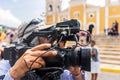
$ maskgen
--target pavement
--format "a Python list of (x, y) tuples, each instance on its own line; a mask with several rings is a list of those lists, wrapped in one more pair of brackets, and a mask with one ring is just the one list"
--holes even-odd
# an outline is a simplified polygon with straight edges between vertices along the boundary
[[(118, 73), (106, 72), (101, 71), (98, 75), (98, 79), (96, 80), (120, 80), (120, 74)], [(88, 74), (88, 80), (91, 80), (91, 76), (90, 72), (86, 73)]]
[(100, 70), (104, 72), (107, 72), (116, 73), (120, 74), (120, 65), (114, 65), (110, 64), (112, 65), (108, 64), (100, 64)]
[[(100, 70), (101, 70), (99, 74), (98, 75), (98, 79), (96, 80), (120, 80), (120, 67), (119, 69), (120, 66), (108, 65), (103, 64), (105, 65), (103, 65), (102, 63)], [(91, 80), (91, 73), (89, 72), (87, 72), (88, 80)]]

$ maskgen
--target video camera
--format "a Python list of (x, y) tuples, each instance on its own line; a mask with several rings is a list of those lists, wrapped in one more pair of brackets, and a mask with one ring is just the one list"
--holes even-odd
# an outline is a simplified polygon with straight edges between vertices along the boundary
[[(59, 69), (61, 70), (68, 69), (70, 65), (71, 66), (80, 66), (82, 70), (85, 70), (90, 71), (90, 48), (84, 47), (78, 47), (80, 38), (78, 34), (77, 33), (81, 31), (81, 32), (85, 32), (90, 36), (86, 36), (89, 37), (89, 41), (86, 42), (89, 43), (91, 39), (91, 38), (90, 34), (85, 31), (81, 30), (80, 29), (80, 23), (75, 19), (71, 19), (73, 20), (70, 20), (58, 23), (57, 24), (47, 28), (43, 29), (39, 29), (39, 28), (33, 31), (32, 33), (32, 37), (29, 37), (29, 42), (36, 36), (47, 36), (52, 38), (50, 42), (53, 45), (51, 49), (52, 51), (53, 49), (58, 51), (58, 55), (54, 57), (50, 57), (44, 58), (45, 62), (46, 62), (46, 66), (45, 68), (35, 69), (35, 71), (38, 75), (42, 75), (43, 76), (48, 72), (55, 71)], [(32, 48), (24, 45), (18, 45), (13, 47), (7, 48), (5, 48), (4, 51), (3, 55), (4, 59), (6, 59), (10, 61), (11, 66), (15, 65), (14, 64), (21, 56), (27, 49)], [(62, 40), (67, 41), (73, 41), (75, 42), (74, 46), (69, 47), (65, 48), (61, 48), (58, 46)], [(48, 50), (50, 50), (49, 48)], [(54, 43), (55, 42), (57, 43)]]

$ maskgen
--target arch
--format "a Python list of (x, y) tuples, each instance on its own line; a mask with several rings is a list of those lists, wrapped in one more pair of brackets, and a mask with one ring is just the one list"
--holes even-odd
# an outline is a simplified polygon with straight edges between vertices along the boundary
[(88, 23), (87, 28), (87, 29), (90, 33), (91, 35), (93, 32), (94, 27), (95, 29), (95, 23), (91, 22), (92, 23)]

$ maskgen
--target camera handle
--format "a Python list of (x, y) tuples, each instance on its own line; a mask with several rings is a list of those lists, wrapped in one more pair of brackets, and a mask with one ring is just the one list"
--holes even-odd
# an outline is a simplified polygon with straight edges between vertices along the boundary
[(41, 76), (41, 80), (47, 80), (45, 79), (52, 80), (59, 80), (60, 78), (60, 74), (63, 73), (63, 69), (59, 67), (48, 67), (44, 68), (41, 68), (36, 70), (36, 74), (37, 72), (39, 75), (43, 75)]

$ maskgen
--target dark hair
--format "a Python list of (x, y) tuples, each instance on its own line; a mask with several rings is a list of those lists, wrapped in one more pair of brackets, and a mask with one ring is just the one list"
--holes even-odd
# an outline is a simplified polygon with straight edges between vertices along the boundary
[(96, 44), (96, 41), (94, 40), (90, 41), (95, 44)]

